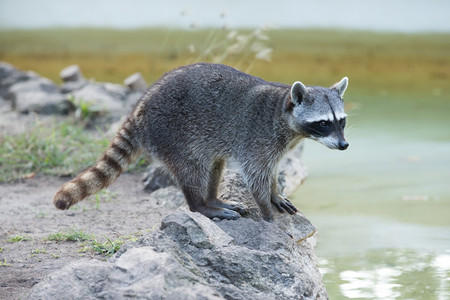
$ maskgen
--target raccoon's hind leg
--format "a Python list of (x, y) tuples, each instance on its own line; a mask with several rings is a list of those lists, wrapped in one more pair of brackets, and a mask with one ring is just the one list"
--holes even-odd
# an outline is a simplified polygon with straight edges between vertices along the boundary
[(191, 161), (185, 165), (190, 166), (178, 169), (176, 168), (171, 168), (184, 195), (188, 203), (190, 210), (195, 212), (199, 212), (208, 217), (213, 218), (217, 217), (221, 219), (236, 219), (240, 217), (240, 214), (232, 210), (226, 208), (220, 207), (209, 206), (207, 200), (209, 177), (209, 170), (207, 167), (197, 164)]
[(208, 185), (207, 205), (211, 207), (224, 208), (235, 211), (242, 215), (247, 213), (247, 207), (240, 203), (235, 201), (221, 200), (217, 198), (218, 188), (225, 163), (224, 159), (217, 159), (213, 164), (212, 168), (210, 172), (210, 177)]

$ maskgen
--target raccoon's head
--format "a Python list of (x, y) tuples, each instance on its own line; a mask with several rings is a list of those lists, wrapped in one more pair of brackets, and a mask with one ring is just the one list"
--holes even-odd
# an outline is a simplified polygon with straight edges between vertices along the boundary
[(343, 95), (348, 85), (348, 78), (344, 77), (341, 81), (329, 88), (317, 87), (307, 87), (300, 82), (295, 82), (291, 87), (288, 105), (291, 115), (291, 128), (298, 132), (299, 134), (317, 141), (332, 149), (346, 150), (349, 145), (344, 136), (344, 128), (346, 124), (346, 115), (344, 111)]

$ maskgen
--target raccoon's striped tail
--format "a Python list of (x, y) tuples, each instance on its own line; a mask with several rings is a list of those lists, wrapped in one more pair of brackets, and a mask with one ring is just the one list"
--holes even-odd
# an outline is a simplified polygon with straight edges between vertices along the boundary
[(53, 201), (55, 206), (59, 209), (66, 209), (90, 195), (108, 186), (116, 180), (122, 172), (126, 170), (130, 163), (134, 161), (141, 152), (140, 144), (136, 136), (137, 132), (134, 121), (132, 117), (128, 117), (119, 130), (108, 148), (94, 166), (85, 171), (72, 180), (64, 184), (56, 194)]

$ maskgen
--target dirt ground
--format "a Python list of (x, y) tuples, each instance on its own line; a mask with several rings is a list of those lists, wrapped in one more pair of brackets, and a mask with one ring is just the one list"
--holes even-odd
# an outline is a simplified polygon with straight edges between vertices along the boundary
[(109, 189), (110, 193), (98, 202), (96, 198), (92, 197), (81, 202), (73, 209), (62, 211), (56, 209), (52, 202), (53, 195), (68, 178), (49, 177), (43, 175), (13, 183), (0, 183), (0, 299), (18, 299), (23, 298), (33, 285), (43, 280), (45, 276), (71, 262), (83, 257), (104, 260), (108, 258), (93, 251), (79, 252), (87, 242), (47, 241), (49, 235), (73, 229), (89, 234), (93, 234), (97, 240), (102, 242), (106, 241), (106, 237), (113, 241), (125, 235), (139, 236), (139, 232), (153, 229), (168, 212), (163, 209), (159, 209), (156, 200), (152, 200), (149, 194), (143, 191), (142, 175), (125, 173)]
[[(75, 230), (94, 237), (99, 243), (107, 242), (107, 238), (113, 241), (127, 241), (131, 238), (139, 237), (143, 232), (157, 228), (162, 218), (172, 211), (164, 208), (143, 189), (143, 174), (124, 173), (115, 182), (99, 200), (92, 196), (65, 211), (58, 210), (53, 206), (52, 199), (57, 190), (69, 179), (39, 174), (36, 177), (8, 183), (0, 183), (0, 299), (22, 299), (33, 285), (43, 280), (47, 275), (71, 262), (82, 258), (106, 260), (108, 256), (97, 254), (90, 246), (89, 241), (48, 241), (50, 235)], [(23, 115), (11, 112), (9, 105), (0, 98), (0, 134), (4, 135), (21, 133), (30, 128), (36, 120), (45, 120), (53, 116)]]

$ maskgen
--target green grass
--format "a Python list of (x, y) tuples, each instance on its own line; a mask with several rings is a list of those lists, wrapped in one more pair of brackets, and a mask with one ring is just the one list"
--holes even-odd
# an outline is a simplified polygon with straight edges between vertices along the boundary
[(89, 245), (91, 250), (97, 253), (98, 254), (103, 255), (108, 257), (111, 256), (120, 249), (120, 247), (126, 242), (121, 239), (112, 240), (106, 236), (103, 237), (107, 240), (104, 242), (99, 242), (95, 239), (90, 240)]
[(31, 250), (32, 255), (33, 254), (46, 254), (48, 253), (46, 249), (43, 247), (39, 248), (38, 248)]
[(10, 243), (15, 243), (24, 241), (28, 241), (32, 240), (32, 238), (28, 236), (17, 234), (14, 236), (12, 236), (8, 237), (7, 241)]
[(6, 258), (4, 259), (2, 260), (4, 261), (0, 261), (0, 267), (6, 267), (11, 266), (11, 264), (7, 262)]
[(109, 202), (117, 198), (117, 194), (106, 189), (105, 189), (98, 192), (94, 195), (93, 194), (93, 198), (95, 202), (95, 209), (98, 210), (101, 202)]
[(93, 237), (90, 235), (81, 230), (73, 229), (68, 229), (70, 230), (58, 232), (50, 235), (46, 237), (47, 242), (48, 241), (61, 242), (77, 242), (89, 240)]
[(5, 182), (20, 178), (27, 178), (38, 172), (53, 175), (68, 175), (73, 174), (93, 164), (100, 155), (106, 148), (109, 143), (109, 139), (103, 139), (95, 138), (94, 135), (84, 130), (84, 126), (78, 124), (70, 121), (63, 122), (53, 122), (49, 124), (37, 123), (28, 131), (24, 133), (16, 135), (8, 135), (0, 136), (0, 181)]
[[(38, 122), (31, 127), (31, 129), (23, 133), (15, 135), (0, 135), (0, 182), (6, 182), (18, 179), (33, 177), (37, 173), (60, 176), (71, 176), (94, 164), (110, 143), (110, 137), (104, 135), (94, 130), (85, 130), (85, 124), (69, 119), (65, 121)], [(142, 171), (146, 162), (144, 158), (140, 158), (130, 165), (129, 171)]]
[[(138, 232), (121, 236), (114, 240), (104, 235), (104, 241), (100, 241), (92, 234), (87, 233), (82, 230), (74, 229), (73, 228), (68, 230), (54, 233), (47, 236), (44, 240), (50, 242), (82, 242), (80, 245), (81, 247), (78, 252), (93, 252), (105, 256), (109, 257), (119, 250), (122, 245), (127, 242), (135, 242), (138, 237), (142, 235), (142, 232)], [(44, 248), (38, 248), (32, 251), (33, 254), (43, 253), (47, 253)], [(58, 258), (60, 256), (51, 254), (54, 258)]]

